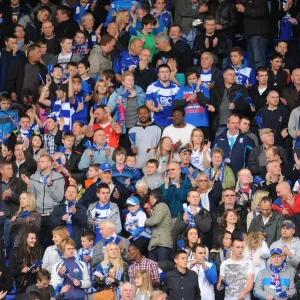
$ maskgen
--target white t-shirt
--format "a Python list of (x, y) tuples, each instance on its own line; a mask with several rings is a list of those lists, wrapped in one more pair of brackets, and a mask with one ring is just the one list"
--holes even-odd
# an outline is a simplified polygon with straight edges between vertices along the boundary
[(182, 145), (181, 147), (185, 146), (186, 144), (190, 142), (190, 139), (192, 131), (195, 127), (194, 126), (190, 124), (185, 124), (187, 125), (183, 128), (175, 128), (173, 125), (173, 124), (168, 126), (164, 129), (162, 137), (168, 136), (169, 137), (172, 139), (173, 144), (177, 143), (180, 139), (182, 143)]
[[(191, 164), (202, 171), (204, 170), (203, 161), (203, 152), (199, 152), (199, 150), (192, 150), (191, 160)], [(206, 153), (207, 160), (210, 162), (211, 161), (211, 157), (210, 155), (211, 151), (209, 148)]]
[(62, 55), (61, 52), (58, 56), (57, 64), (60, 64), (63, 68), (65, 72), (67, 63), (71, 61), (71, 58), (73, 53), (71, 51), (71, 53), (67, 55)]
[[(248, 259), (243, 258), (242, 260), (238, 261), (233, 261), (231, 257), (221, 263), (220, 270), (220, 276), (224, 276), (224, 280), (229, 286), (225, 288), (225, 296), (224, 300), (237, 300), (238, 296), (242, 290), (246, 287), (247, 283), (248, 275), (251, 274), (255, 275), (253, 262)], [(245, 298), (245, 300), (250, 300), (251, 298), (250, 293), (248, 293)]]

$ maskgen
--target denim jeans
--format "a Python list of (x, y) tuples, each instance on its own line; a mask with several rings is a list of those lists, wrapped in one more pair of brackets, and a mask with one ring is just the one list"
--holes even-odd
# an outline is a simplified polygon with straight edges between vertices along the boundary
[(266, 65), (266, 56), (267, 38), (262, 37), (258, 36), (254, 36), (250, 38), (249, 38), (247, 42), (248, 43), (247, 48), (248, 48), (249, 58), (248, 63), (251, 67), (256, 69), (259, 67), (265, 67)]
[(155, 249), (151, 250), (148, 254), (148, 258), (152, 260), (157, 262), (160, 261), (166, 260), (170, 260), (172, 251), (172, 249), (165, 247), (156, 247)]

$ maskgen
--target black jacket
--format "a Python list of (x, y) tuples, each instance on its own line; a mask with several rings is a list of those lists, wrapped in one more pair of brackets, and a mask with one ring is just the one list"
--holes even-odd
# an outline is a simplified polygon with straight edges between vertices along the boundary
[(254, 85), (249, 87), (248, 90), (249, 95), (251, 98), (255, 107), (256, 112), (257, 111), (261, 108), (266, 105), (267, 101), (266, 99), (268, 94), (271, 89), (271, 88), (269, 85), (267, 88), (262, 94), (259, 93), (258, 88), (258, 84), (256, 84)]
[[(9, 217), (12, 217), (19, 207), (19, 197), (21, 193), (27, 191), (27, 187), (25, 183), (20, 179), (15, 177), (13, 177), (10, 182), (10, 186), (9, 187), (12, 191), (12, 197), (7, 197), (4, 201), (0, 201), (5, 205), (6, 209)], [(4, 192), (2, 189), (2, 184), (0, 184), (0, 190), (1, 200), (2, 198), (2, 193)], [(2, 177), (0, 174), (0, 182), (2, 182)]]
[(168, 294), (169, 299), (176, 300), (188, 299), (189, 300), (199, 300), (201, 299), (197, 273), (190, 270), (186, 270), (186, 273), (182, 274), (176, 268), (175, 270), (167, 272), (163, 286), (163, 290)]
[(289, 109), (291, 111), (300, 105), (300, 91), (298, 92), (294, 84), (291, 82), (282, 92), (282, 93), (281, 97), (285, 99), (287, 102), (287, 106)]
[[(196, 36), (195, 40), (194, 41), (192, 50), (192, 54), (195, 59), (199, 59), (202, 53), (207, 51), (215, 55), (218, 60), (218, 65), (220, 65), (223, 58), (225, 58), (228, 54), (228, 47), (226, 39), (222, 34), (216, 33), (215, 34), (211, 36), (207, 36), (203, 34)], [(213, 47), (213, 42), (214, 38), (218, 38), (218, 42), (216, 47)], [(209, 42), (209, 48), (206, 48), (205, 43), (206, 38), (208, 38)]]
[(236, 9), (234, 1), (228, 0), (224, 0), (220, 3), (219, 0), (213, 0), (209, 2), (209, 15), (214, 17), (216, 20), (216, 24), (222, 25), (222, 29), (220, 33), (227, 38), (233, 38), (234, 28), (236, 24)]
[(0, 291), (6, 291), (10, 292), (11, 291), (13, 287), (13, 283), (12, 276), (9, 269), (6, 266), (4, 262), (5, 261), (1, 261), (0, 264)]
[(72, 38), (75, 36), (76, 30), (77, 32), (80, 28), (78, 23), (71, 19), (69, 19), (60, 23), (59, 23), (56, 29), (56, 36), (59, 41), (62, 37), (67, 37)]
[(157, 80), (157, 73), (153, 66), (150, 64), (149, 63), (148, 67), (142, 70), (141, 71), (139, 65), (134, 69), (135, 81), (135, 85), (139, 86), (146, 92), (148, 86), (153, 82)]
[(22, 173), (29, 177), (36, 172), (37, 168), (37, 163), (34, 159), (31, 153), (27, 150), (24, 151), (25, 161), (18, 167), (15, 160), (12, 164), (14, 175), (15, 177), (18, 172), (20, 177)]
[[(87, 229), (87, 210), (85, 207), (78, 203), (77, 202), (75, 206), (76, 208), (76, 212), (72, 217), (72, 234), (71, 238), (75, 241), (77, 250), (81, 247), (81, 235), (85, 230), (86, 227)], [(58, 226), (66, 226), (66, 221), (62, 220), (62, 216), (66, 214), (66, 206), (65, 202), (62, 203), (55, 206), (54, 206), (51, 219), (52, 228), (54, 229)]]
[(213, 236), (213, 248), (220, 244), (221, 235), (226, 232), (227, 233), (231, 233), (232, 237), (232, 240), (237, 239), (242, 239), (243, 237), (243, 233), (245, 232), (242, 228), (238, 226), (234, 229), (232, 233), (222, 226), (220, 224), (219, 227), (218, 225), (214, 231)]
[(246, 37), (249, 38), (253, 36), (259, 36), (268, 38), (270, 33), (269, 14), (268, 0), (247, 0), (245, 4), (244, 21), (244, 29)]
[[(2, 200), (2, 197), (1, 198), (0, 207), (0, 211), (4, 213), (4, 215), (2, 216), (0, 216), (0, 236), (1, 236), (0, 240), (3, 240), (4, 230), (4, 224), (7, 217), (9, 217), (9, 211), (6, 205), (5, 201)], [(2, 252), (5, 250), (0, 247), (0, 251)], [(0, 277), (0, 283), (1, 281), (1, 275)], [(0, 254), (0, 258), (1, 260), (1, 256)], [(0, 195), (2, 196), (2, 194)]]
[(283, 90), (285, 89), (290, 82), (291, 79), (290, 76), (287, 71), (286, 71), (281, 68), (282, 69), (279, 69), (276, 78), (274, 74), (270, 69), (268, 72), (268, 85), (272, 88), (270, 89), (275, 90), (281, 95)]
[[(209, 211), (202, 207), (199, 212), (199, 213), (194, 216), (195, 225), (200, 235), (200, 237), (201, 241), (205, 243), (204, 241), (205, 239), (205, 235), (206, 235), (211, 231), (212, 225), (212, 217)], [(185, 231), (188, 227), (190, 225), (183, 220), (183, 216), (184, 212), (182, 210), (177, 217), (176, 221), (173, 228), (173, 246), (175, 250), (177, 244), (177, 240), (179, 240), (182, 238)]]
[[(240, 224), (241, 224), (240, 228), (243, 232), (247, 232), (246, 228), (246, 223), (248, 211), (247, 210), (244, 206), (241, 206), (235, 203), (234, 208), (234, 209), (238, 214), (240, 218)], [(222, 203), (217, 209), (216, 213), (217, 215), (217, 222), (219, 225), (222, 217), (223, 217), (225, 210), (224, 203)]]
[(181, 39), (179, 39), (175, 44), (171, 39), (170, 42), (171, 46), (178, 50), (181, 53), (184, 66), (191, 66), (193, 65), (192, 52), (190, 45), (185, 41)]
[[(112, 178), (112, 181), (114, 185), (114, 188), (111, 194), (110, 201), (117, 204), (121, 212), (124, 209), (125, 203), (128, 197), (130, 196), (131, 192), (124, 187), (126, 186), (122, 184), (114, 178)], [(87, 208), (88, 208), (90, 204), (97, 202), (99, 200), (96, 194), (97, 185), (101, 184), (101, 180), (98, 180), (98, 181), (94, 183), (87, 189), (86, 190), (79, 202), (80, 202), (80, 204)], [(117, 189), (120, 195), (119, 199), (114, 198), (113, 196), (115, 189)]]

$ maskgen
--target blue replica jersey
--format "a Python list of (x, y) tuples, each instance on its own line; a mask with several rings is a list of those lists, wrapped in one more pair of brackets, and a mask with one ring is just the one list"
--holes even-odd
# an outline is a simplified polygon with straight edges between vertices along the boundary
[(242, 66), (239, 68), (232, 66), (234, 68), (236, 76), (236, 83), (239, 84), (245, 85), (248, 84), (254, 85), (256, 83), (256, 79), (255, 72), (252, 68), (245, 66), (247, 67)]
[(158, 107), (159, 103), (163, 106), (163, 110), (159, 112), (154, 112), (153, 115), (155, 122), (158, 126), (162, 126), (166, 127), (172, 124), (172, 120), (168, 119), (172, 116), (173, 104), (175, 97), (179, 90), (179, 86), (172, 82), (166, 87), (158, 80), (149, 85), (146, 92), (146, 101), (152, 101), (153, 106)]
[[(111, 7), (108, 13), (106, 20), (104, 24), (104, 27), (107, 27), (108, 24), (114, 21), (114, 17), (112, 15), (113, 11), (114, 12), (118, 13), (119, 11), (124, 10), (130, 11), (131, 9), (131, 8), (136, 1), (137, 0), (118, 0), (114, 1), (111, 1)], [(141, 5), (138, 1), (137, 3), (137, 7), (135, 8), (139, 8)]]
[[(170, 12), (166, 10), (164, 10), (158, 18), (159, 22), (163, 24), (165, 32), (166, 31), (171, 28), (171, 26), (173, 22), (172, 17)], [(151, 12), (152, 15), (155, 16), (156, 16), (156, 9), (153, 9)]]
[[(80, 91), (80, 93), (74, 95), (74, 97), (76, 101), (77, 102), (73, 105), (75, 110), (74, 114), (72, 116), (72, 121), (73, 123), (77, 121), (82, 122), (86, 125), (88, 125), (88, 119), (89, 113), (88, 104), (89, 103), (85, 102), (85, 95), (84, 91)], [(83, 103), (84, 105), (83, 110), (82, 110), (77, 113), (76, 111), (80, 103)]]
[[(200, 106), (198, 101), (197, 100), (189, 101), (185, 107), (185, 123), (188, 123), (197, 127), (201, 126), (205, 127), (209, 127), (207, 109), (202, 106)], [(186, 87), (181, 88), (175, 97), (175, 101), (184, 99), (188, 98), (191, 94), (196, 94), (196, 90), (193, 90), (193, 88), (188, 86), (184, 86)], [(206, 88), (201, 86), (200, 89), (202, 93), (204, 93), (203, 89)]]
[(91, 8), (91, 4), (86, 4), (85, 6), (81, 6), (80, 3), (77, 3), (71, 7), (71, 9), (72, 7), (75, 11), (73, 19), (75, 21), (81, 25), (83, 15), (86, 13), (88, 13)]
[(66, 99), (66, 101), (62, 103), (60, 99), (58, 99), (56, 100), (51, 102), (52, 113), (48, 116), (56, 116), (58, 120), (62, 117), (63, 119), (64, 117), (64, 129), (63, 131), (67, 132), (71, 132), (72, 130), (72, 117), (74, 113), (74, 109), (69, 99)]
[(140, 61), (139, 56), (134, 56), (130, 54), (128, 50), (126, 50), (117, 55), (114, 61), (113, 69), (116, 74), (121, 74), (124, 72), (129, 70), (129, 67), (134, 66), (132, 67), (136, 68)]
[(201, 87), (201, 91), (204, 95), (205, 97), (210, 98), (210, 95), (208, 85), (212, 83), (212, 74), (213, 70), (212, 69), (206, 72), (202, 70), (200, 71)]

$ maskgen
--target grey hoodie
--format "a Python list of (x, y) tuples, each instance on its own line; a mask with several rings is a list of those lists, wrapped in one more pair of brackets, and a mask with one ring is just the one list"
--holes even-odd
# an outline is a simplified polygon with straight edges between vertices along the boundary
[(292, 241), (289, 243), (284, 243), (281, 238), (277, 241), (271, 244), (270, 250), (272, 250), (274, 248), (281, 248), (283, 245), (290, 249), (292, 253), (292, 255), (288, 256), (286, 262), (287, 260), (287, 267), (292, 267), (295, 271), (300, 261), (300, 240), (298, 237), (294, 237)]
[[(107, 219), (111, 219), (115, 222), (116, 226), (116, 233), (120, 233), (122, 229), (122, 225), (121, 224), (119, 208), (118, 208), (117, 204), (110, 202), (110, 208), (111, 212), (110, 213), (107, 217)], [(88, 223), (91, 224), (91, 220), (95, 214), (93, 211), (95, 208), (98, 202), (97, 202), (89, 205), (88, 210)]]
[(36, 201), (36, 205), (37, 211), (42, 214), (47, 213), (52, 213), (54, 206), (61, 202), (64, 196), (64, 187), (65, 181), (63, 177), (60, 173), (53, 171), (52, 176), (52, 184), (49, 186), (41, 181), (41, 176), (40, 171), (38, 171), (30, 177), (30, 184), (27, 190), (34, 194)]

